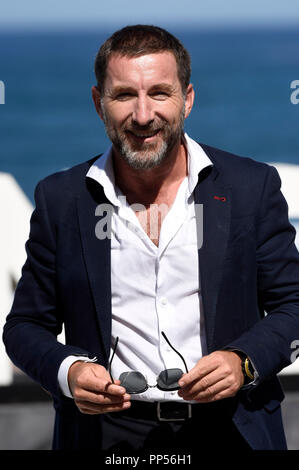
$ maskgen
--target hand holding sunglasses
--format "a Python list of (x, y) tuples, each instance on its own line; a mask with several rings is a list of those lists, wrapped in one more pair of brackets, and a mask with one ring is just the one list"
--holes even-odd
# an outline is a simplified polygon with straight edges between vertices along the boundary
[[(148, 388), (152, 388), (156, 387), (160, 390), (165, 391), (173, 391), (181, 389), (178, 382), (184, 373), (181, 369), (177, 368), (162, 370), (157, 378), (157, 382), (156, 385), (149, 385), (146, 379), (142, 373), (138, 371), (132, 371), (124, 372), (119, 376), (120, 385), (124, 387), (129, 394), (139, 394), (145, 392)], [(171, 344), (164, 332), (161, 332), (162, 335), (172, 349), (172, 350), (176, 352), (182, 360), (185, 367), (186, 373), (188, 373), (188, 369), (185, 361), (183, 357)], [(111, 373), (112, 362), (118, 345), (119, 337), (117, 337), (113, 352), (108, 369), (113, 384), (114, 380)]]

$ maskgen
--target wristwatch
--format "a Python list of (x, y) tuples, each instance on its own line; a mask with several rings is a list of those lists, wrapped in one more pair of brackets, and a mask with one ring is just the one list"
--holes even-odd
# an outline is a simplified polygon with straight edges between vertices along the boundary
[(254, 369), (250, 360), (248, 356), (244, 353), (240, 351), (236, 350), (233, 351), (241, 358), (241, 363), (242, 371), (244, 378), (244, 385), (248, 384), (254, 380)]

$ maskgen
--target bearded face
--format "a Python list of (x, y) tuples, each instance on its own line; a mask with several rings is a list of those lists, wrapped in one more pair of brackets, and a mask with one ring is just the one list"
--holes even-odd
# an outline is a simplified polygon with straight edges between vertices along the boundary
[(159, 166), (170, 154), (173, 148), (181, 139), (183, 131), (185, 111), (185, 106), (183, 105), (179, 118), (176, 125), (172, 125), (165, 120), (158, 117), (147, 125), (141, 126), (131, 118), (130, 118), (119, 128), (113, 124), (103, 104), (102, 103), (103, 116), (106, 132), (114, 147), (131, 168), (138, 169), (150, 169)]
[(142, 56), (130, 57), (113, 54), (108, 61), (102, 97), (94, 87), (93, 96), (97, 111), (104, 122), (107, 134), (113, 144), (114, 150), (131, 167), (135, 169), (150, 169), (158, 166), (169, 157), (175, 146), (180, 144), (183, 131), (184, 120), (188, 115), (192, 108), (194, 93), (191, 84), (183, 94), (181, 83), (179, 79), (177, 65), (175, 56), (169, 50), (160, 53), (146, 54)]

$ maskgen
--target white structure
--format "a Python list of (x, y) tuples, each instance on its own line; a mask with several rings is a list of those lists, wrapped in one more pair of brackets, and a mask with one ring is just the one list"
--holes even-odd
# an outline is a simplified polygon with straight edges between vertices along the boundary
[[(0, 321), (1, 337), (6, 316), (10, 310), (13, 298), (14, 288), (20, 277), (21, 273), (21, 269), (26, 257), (25, 248), (24, 246), (29, 234), (29, 223), (32, 210), (32, 205), (15, 180), (12, 175), (5, 173), (0, 173), (0, 216), (1, 218), (0, 245)], [(5, 352), (5, 349), (1, 338), (0, 344), (0, 385), (9, 385), (12, 380), (13, 370), (12, 365)]]
[[(273, 166), (275, 166), (279, 173), (282, 183), (282, 191), (287, 201), (289, 208), (289, 217), (291, 222), (297, 230), (296, 240), (296, 244), (299, 251), (299, 165), (279, 163), (274, 163)], [(282, 371), (281, 374), (299, 374), (299, 359), (289, 366)], [(299, 357), (299, 338), (296, 338), (298, 346), (294, 345), (290, 345), (290, 355), (298, 350), (297, 356)]]
[(0, 81), (0, 104), (5, 104), (5, 86), (3, 81)]
[(290, 219), (299, 219), (299, 165), (292, 164), (278, 163), (271, 163), (278, 170), (282, 183), (282, 191), (288, 203), (289, 209), (289, 215)]

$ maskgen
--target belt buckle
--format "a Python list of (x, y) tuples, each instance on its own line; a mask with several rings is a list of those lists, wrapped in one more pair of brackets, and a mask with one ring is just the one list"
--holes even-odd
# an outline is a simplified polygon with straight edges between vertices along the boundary
[(159, 421), (169, 422), (172, 421), (184, 421), (188, 418), (191, 418), (192, 416), (192, 407), (190, 403), (187, 404), (188, 408), (188, 415), (187, 417), (179, 418), (165, 418), (161, 417), (161, 403), (164, 403), (162, 402), (157, 402), (157, 416)]

